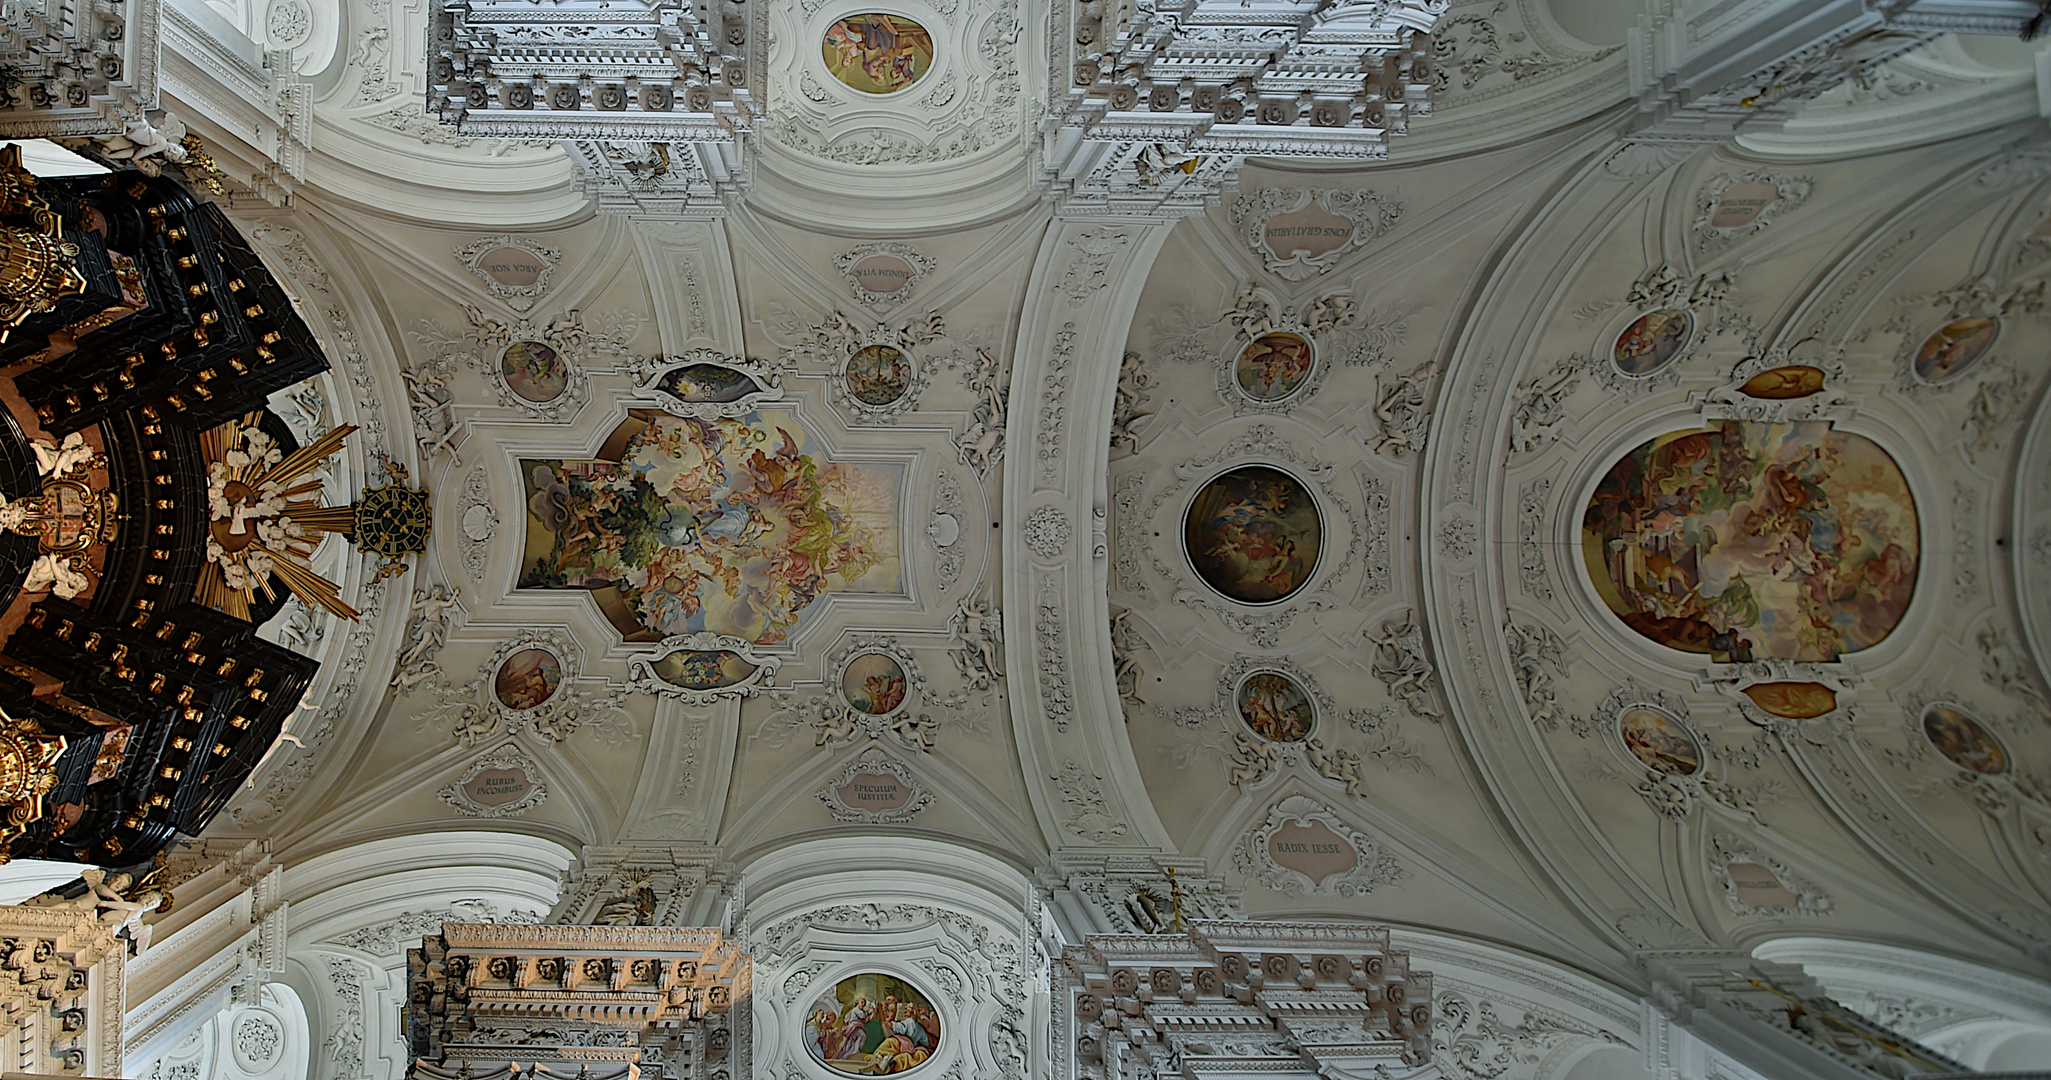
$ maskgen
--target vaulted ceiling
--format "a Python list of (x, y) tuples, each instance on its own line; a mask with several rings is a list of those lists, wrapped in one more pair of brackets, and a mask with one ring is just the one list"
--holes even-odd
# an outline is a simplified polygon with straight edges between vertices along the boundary
[[(805, 75), (795, 5), (772, 20), (770, 111), (749, 188), (715, 218), (657, 220), (597, 213), (562, 148), (445, 129), (422, 113), (427, 12), (420, 2), (207, 7), (269, 48), (288, 49), (310, 102), (305, 158), (283, 207), (245, 198), (235, 212), (327, 345), (336, 370), (276, 407), (302, 434), (357, 423), (348, 475), (389, 454), (435, 496), (434, 549), (405, 576), (382, 579), (336, 543), (319, 564), (366, 613), (352, 624), (290, 606), (268, 632), (324, 659), (308, 708), (217, 829), (273, 836), (294, 861), (367, 840), (479, 825), (580, 845), (642, 840), (714, 848), (734, 866), (799, 841), (892, 829), (967, 845), (1029, 873), (1087, 855), (1181, 859), (1262, 915), (1368, 917), (1511, 942), (1604, 973), (1644, 945), (1753, 944), (1792, 932), (1893, 941), (2051, 971), (2051, 626), (2051, 410), (2044, 405), (2051, 186), (2033, 49), (2004, 39), (1945, 36), (1829, 90), (1788, 122), (1713, 143), (1620, 138), (1635, 80), (1624, 4), (1496, 0), (1452, 5), (1437, 31), (1435, 108), (1374, 165), (1253, 160), (1203, 213), (1178, 219), (1068, 218), (1048, 206), (1042, 11), (971, 0), (936, 8), (931, 94), (883, 109)], [(732, 530), (734, 561), (690, 568), (783, 600), (735, 611), (729, 582), (658, 611), (651, 556), (622, 556), (644, 591), (607, 606), (567, 577), (561, 552), (662, 524), (551, 523), (551, 484), (689, 460), (719, 430), (726, 478), (808, 471), (809, 518), (667, 518), (694, 538)], [(659, 377), (692, 362), (725, 366), (756, 388), (730, 407), (663, 394)], [(1316, 878), (1269, 847), (1280, 827), (1336, 837), (1359, 856), (1347, 871)], [(693, 690), (660, 675), (676, 650), (732, 654), (732, 686)], [(857, 778), (894, 776), (916, 794), (877, 812), (837, 795)], [(236, 138), (191, 101), (185, 119), (217, 141)]]

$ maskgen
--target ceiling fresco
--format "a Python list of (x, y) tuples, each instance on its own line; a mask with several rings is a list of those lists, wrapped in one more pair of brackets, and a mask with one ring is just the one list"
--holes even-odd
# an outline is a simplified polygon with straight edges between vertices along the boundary
[[(1108, 1080), (1106, 1016), (1368, 978), (1332, 965), (1224, 976), (1234, 923), (1398, 928), (1347, 953), (1375, 957), (1431, 1019), (1374, 1002), (1469, 1080), (1538, 1080), (1547, 1054), (1639, 1053), (1662, 1033), (1641, 1006), (1661, 962), (1829, 939), (1908, 947), (2051, 979), (2051, 176), (2033, 52), (1942, 37), (1859, 61), (1857, 84), (1762, 89), (1742, 125), (1696, 61), (1640, 57), (1616, 14), (1533, 0), (1326, 6), (1279, 30), (1256, 8), (1120, 37), (1099, 5), (1007, 6), (985, 0), (708, 5), (697, 88), (488, 72), (427, 3), (309, 4), (306, 35), (243, 4), (208, 8), (279, 52), (302, 152), (288, 169), (210, 120), (238, 224), (334, 364), (269, 399), (276, 428), (332, 454), (286, 479), (357, 491), (404, 472), (432, 509), (427, 550), (394, 570), (310, 529), (279, 557), (334, 591), (286, 601), (261, 634), (321, 662), (282, 740), (224, 805), (218, 831), (299, 867), (413, 836), (441, 855), (495, 833), (540, 882), (584, 852), (561, 895), (588, 919), (720, 928), (755, 958), (757, 1075), (1040, 1075), (1013, 1060)], [(337, 891), (294, 972), (317, 1013), (356, 1002), (370, 1031), (409, 985), (386, 952), (344, 951)], [(1339, 92), (1305, 57), (1356, 48), (1370, 10), (1415, 21)], [(1480, 944), (1557, 968), (1558, 998), (1513, 1004)], [(1180, 966), (1113, 956), (1096, 935), (1186, 933)], [(1288, 38), (1242, 86), (1210, 73), (1265, 33)], [(1648, 18), (1673, 39), (1733, 32), (1692, 8)], [(654, 140), (649, 130), (717, 115), (720, 138)], [(430, 90), (480, 118), (468, 129), (421, 110)], [(459, 896), (378, 913), (439, 924)], [(327, 1045), (316, 1080), (357, 1072)], [(1035, 971), (1062, 982), (1059, 1030)], [(576, 125), (618, 123), (640, 134), (587, 139)]]

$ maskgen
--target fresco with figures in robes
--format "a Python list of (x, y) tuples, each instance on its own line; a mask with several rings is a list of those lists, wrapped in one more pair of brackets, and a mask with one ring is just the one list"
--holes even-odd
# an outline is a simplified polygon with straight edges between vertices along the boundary
[(1662, 435), (1638, 446), (1611, 467), (1587, 504), (1582, 527), (1583, 553), (1591, 581), (1603, 601), (1633, 631), (1662, 645), (1727, 661), (1766, 659), (1825, 662), (1876, 645), (1901, 621), (1915, 589), (1920, 553), (1917, 508), (1898, 465), (1876, 443), (1821, 422), (1774, 424), (1725, 421), (1715, 428)]
[(695, 419), (636, 409), (592, 459), (522, 459), (527, 532), (520, 588), (587, 590), (626, 640), (645, 641), (709, 630), (764, 645), (785, 641), (827, 593), (900, 593), (898, 502), (904, 466), (827, 461), (811, 447), (808, 433), (789, 412), (762, 411), (731, 418)]

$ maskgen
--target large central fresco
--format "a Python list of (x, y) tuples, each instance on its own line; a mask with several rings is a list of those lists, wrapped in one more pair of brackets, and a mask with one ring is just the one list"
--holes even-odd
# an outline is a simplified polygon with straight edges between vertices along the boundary
[(588, 590), (626, 640), (650, 640), (708, 630), (765, 645), (782, 642), (802, 623), (815, 601), (828, 592), (889, 593), (901, 592), (897, 510), (903, 466), (831, 462), (808, 450), (809, 435), (790, 412), (760, 411), (729, 418), (695, 419), (635, 409), (589, 460), (521, 459), (527, 495), (527, 535), (520, 588)]
[(1828, 423), (1761, 424), (1725, 421), (1716, 428), (1663, 435), (1637, 447), (1611, 467), (1588, 503), (1582, 529), (1584, 555), (1592, 581), (1609, 608), (1637, 633), (1672, 648), (1740, 661), (1769, 658), (1825, 662), (1879, 643), (1900, 623), (1914, 590), (1920, 551), (1916, 507), (1900, 469), (1884, 450), (1866, 438), (1833, 430)]

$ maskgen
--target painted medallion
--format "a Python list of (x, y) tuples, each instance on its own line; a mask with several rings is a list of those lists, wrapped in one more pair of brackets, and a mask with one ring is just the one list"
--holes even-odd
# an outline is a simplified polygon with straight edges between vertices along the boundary
[(729, 403), (760, 390), (760, 386), (749, 376), (732, 368), (714, 364), (693, 364), (667, 372), (655, 385), (658, 389), (688, 403)]
[(853, 658), (843, 670), (841, 678), (842, 693), (850, 707), (869, 715), (882, 716), (895, 712), (904, 702), (907, 694), (907, 676), (896, 658), (880, 652), (867, 652)]
[(831, 592), (894, 593), (901, 591), (897, 507), (904, 466), (835, 462), (812, 447), (805, 427), (790, 412), (762, 411), (711, 419), (683, 418), (651, 410), (633, 410), (590, 460), (521, 459), (527, 494), (523, 568), (518, 587), (586, 590), (625, 639), (639, 642), (710, 630), (759, 644), (780, 643), (805, 620), (819, 598)]
[(1264, 402), (1278, 401), (1288, 397), (1304, 384), (1312, 368), (1312, 351), (1309, 341), (1294, 333), (1272, 333), (1260, 337), (1243, 349), (1235, 365), (1235, 378), (1241, 390), (1254, 400)]
[(1922, 723), (1924, 734), (1940, 753), (1958, 767), (1979, 774), (1997, 774), (2007, 771), (2009, 764), (2007, 754), (1999, 742), (1977, 721), (1956, 705), (1940, 703), (1928, 706), (1923, 714)]
[(501, 373), (512, 392), (527, 401), (539, 404), (555, 400), (568, 389), (569, 370), (566, 362), (554, 348), (537, 341), (521, 341), (509, 345), (500, 357)]
[(493, 685), (495, 697), (506, 707), (521, 710), (536, 708), (551, 698), (562, 682), (562, 671), (558, 658), (547, 649), (527, 648), (516, 651), (503, 660), (495, 675)]
[(1776, 681), (1755, 683), (1744, 688), (1742, 692), (1761, 709), (1770, 714), (1786, 718), (1805, 719), (1821, 716), (1833, 711), (1837, 706), (1837, 695), (1831, 688), (1815, 682)]
[(1651, 375), (1674, 361), (1692, 334), (1694, 325), (1693, 315), (1686, 310), (1662, 309), (1643, 314), (1621, 333), (1614, 344), (1613, 360), (1619, 371), (1628, 376), (1639, 377)]
[(1676, 719), (1661, 710), (1646, 706), (1637, 706), (1625, 710), (1618, 718), (1619, 732), (1625, 746), (1635, 758), (1656, 772), (1680, 776), (1692, 775), (1701, 768), (1702, 758), (1700, 747), (1692, 733)]
[(695, 691), (709, 691), (737, 684), (754, 673), (756, 666), (737, 654), (726, 650), (677, 650), (659, 658), (649, 666), (656, 677), (672, 685)]
[(1914, 590), (1920, 556), (1917, 508), (1898, 465), (1877, 445), (1861, 436), (1836, 431), (1826, 422), (1771, 424), (1724, 421), (1714, 429), (1667, 434), (1643, 443), (1612, 466), (1587, 503), (1582, 529), (1584, 561), (1597, 593), (1626, 626), (1658, 644), (1728, 662), (1770, 658), (1824, 663), (1878, 644), (1900, 623)]
[(1323, 533), (1318, 509), (1309, 491), (1292, 475), (1268, 466), (1244, 466), (1217, 476), (1199, 489), (1185, 517), (1185, 549), (1199, 578), (1229, 599), (1250, 604), (1272, 603), (1283, 599), (1305, 586), (1317, 565)]
[(1295, 680), (1279, 672), (1259, 671), (1250, 675), (1240, 683), (1235, 696), (1239, 715), (1248, 728), (1261, 737), (1276, 742), (1298, 742), (1309, 736), (1315, 717), (1310, 697)]
[(1739, 388), (1740, 392), (1757, 399), (1782, 400), (1805, 397), (1820, 392), (1824, 384), (1825, 373), (1817, 368), (1804, 365), (1793, 365), (1773, 368), (1754, 375)]
[(1998, 318), (1991, 316), (1977, 316), (1954, 320), (1935, 331), (1920, 346), (1913, 360), (1914, 374), (1923, 382), (1935, 384), (1947, 382), (1961, 374), (1991, 348), (1999, 334), (2000, 326)]
[(858, 91), (870, 94), (889, 94), (910, 86), (926, 74), (934, 61), (934, 44), (928, 31), (920, 24), (902, 16), (880, 13), (863, 13), (842, 18), (828, 27), (822, 41), (823, 60), (828, 70), (837, 80)]
[(850, 356), (845, 371), (845, 378), (849, 393), (858, 400), (873, 406), (886, 406), (902, 398), (908, 389), (912, 375), (911, 362), (901, 351), (891, 346), (878, 344), (864, 347)]
[(838, 981), (810, 1003), (803, 1034), (807, 1051), (815, 1061), (836, 1072), (856, 1076), (888, 1075), (913, 1070), (938, 1051), (943, 1031), (930, 999), (919, 989), (896, 976), (880, 973), (862, 973)]

